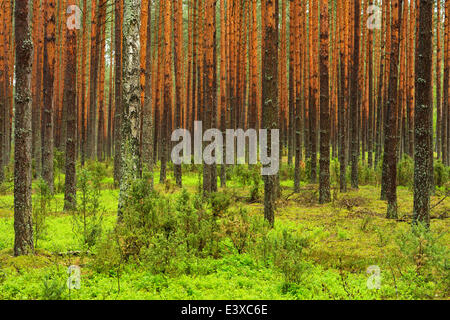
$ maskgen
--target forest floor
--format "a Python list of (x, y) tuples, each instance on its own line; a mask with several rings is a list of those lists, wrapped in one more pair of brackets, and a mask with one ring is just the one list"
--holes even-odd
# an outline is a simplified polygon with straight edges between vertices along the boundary
[[(293, 257), (294, 264), (289, 266), (256, 257), (251, 250), (239, 251), (234, 243), (224, 242), (227, 253), (216, 257), (208, 256), (188, 257), (179, 261), (183, 266), (183, 272), (158, 272), (144, 263), (130, 261), (115, 269), (98, 271), (95, 267), (96, 249), (92, 249), (93, 254), (79, 256), (65, 253), (81, 250), (80, 241), (74, 234), (72, 215), (63, 212), (63, 194), (58, 192), (51, 202), (52, 209), (46, 220), (46, 232), (38, 242), (35, 256), (13, 257), (14, 230), (13, 225), (13, 197), (11, 185), (3, 186), (0, 197), (0, 299), (448, 299), (450, 295), (449, 255), (450, 243), (449, 228), (450, 198), (446, 199), (432, 210), (431, 236), (410, 237), (413, 194), (409, 188), (398, 187), (399, 220), (385, 219), (386, 202), (379, 200), (380, 187), (371, 185), (342, 194), (332, 190), (333, 202), (320, 206), (317, 201), (317, 186), (302, 184), (302, 193), (292, 194), (293, 184), (290, 179), (282, 180), (282, 195), (277, 204), (275, 229), (270, 232), (280, 239), (288, 232), (304, 239), (307, 243), (299, 256)], [(99, 199), (103, 210), (103, 233), (113, 229), (116, 224), (118, 189), (114, 188), (112, 177), (102, 179), (102, 186)], [(249, 184), (231, 179), (225, 192), (232, 198), (229, 210), (246, 207), (250, 216), (263, 216), (263, 207), (261, 201), (253, 203), (248, 202)], [(66, 284), (68, 276), (67, 267), (78, 264), (81, 268), (81, 289), (68, 291)], [(184, 188), (192, 195), (198, 190), (198, 174), (184, 173), (183, 180)], [(159, 192), (175, 196), (181, 192), (171, 182), (164, 185), (154, 184)], [(370, 288), (377, 280), (376, 270), (380, 271), (380, 288)], [(432, 205), (436, 204), (444, 197), (433, 196)], [(367, 272), (369, 265), (376, 272), (371, 275)]]

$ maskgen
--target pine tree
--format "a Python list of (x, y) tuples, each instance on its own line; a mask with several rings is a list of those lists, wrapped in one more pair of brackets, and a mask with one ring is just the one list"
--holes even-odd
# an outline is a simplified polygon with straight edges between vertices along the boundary
[(398, 127), (398, 101), (397, 97), (398, 91), (398, 77), (399, 55), (401, 20), (402, 4), (403, 0), (394, 0), (392, 3), (392, 22), (390, 64), (390, 76), (388, 90), (388, 98), (386, 102), (386, 118), (387, 116), (386, 126), (383, 164), (386, 168), (386, 174), (384, 178), (386, 179), (386, 197), (388, 202), (387, 217), (393, 219), (397, 218), (397, 195), (396, 191), (397, 187), (397, 153), (399, 128)]
[(432, 135), (431, 127), (432, 99), (432, 64), (433, 48), (432, 44), (433, 24), (433, 0), (419, 0), (418, 35), (416, 56), (415, 60), (416, 70), (416, 89), (415, 122), (415, 156), (414, 179), (414, 208), (413, 219), (414, 223), (420, 222), (429, 226), (430, 220), (430, 189), (429, 168), (432, 164), (429, 157), (430, 150), (432, 147), (431, 139)]
[(55, 55), (55, 0), (44, 0), (44, 11), (45, 19), (44, 23), (45, 27), (44, 50), (43, 73), (43, 106), (42, 127), (43, 131), (42, 142), (42, 159), (43, 163), (42, 168), (42, 172), (43, 178), (52, 192), (54, 184), (53, 177), (53, 162), (54, 154), (53, 150), (54, 142), (53, 138), (54, 100), (54, 91)]
[[(71, 210), (75, 208), (76, 204), (76, 143), (77, 137), (76, 132), (77, 128), (76, 89), (77, 63), (77, 28), (70, 29), (65, 27), (65, 29), (67, 40), (66, 45), (67, 52), (65, 56), (65, 77), (64, 104), (67, 111), (66, 125), (67, 129), (65, 170), (65, 199), (64, 210)], [(76, 2), (72, 0), (69, 0), (69, 6)]]
[(321, 0), (320, 3), (320, 94), (320, 170), (319, 203), (326, 203), (331, 201), (330, 186), (330, 114), (329, 91), (329, 45), (328, 41), (329, 36), (328, 7), (328, 0)]
[[(261, 9), (262, 20), (264, 20), (264, 25), (262, 37), (263, 41), (262, 48), (262, 116), (263, 128), (269, 130), (274, 129), (278, 129), (278, 79), (277, 75), (278, 65), (277, 53), (278, 33), (278, 18), (279, 10), (278, 1), (273, 0), (264, 1), (264, 4)], [(264, 217), (273, 227), (274, 223), (274, 216), (276, 192), (276, 175), (263, 176), (264, 182)], [(270, 143), (268, 143), (268, 153), (272, 152)], [(271, 140), (269, 133), (268, 135), (268, 141)]]
[(32, 132), (31, 78), (33, 45), (31, 37), (30, 15), (29, 0), (15, 0), (15, 25), (14, 30), (16, 45), (15, 53), (16, 55), (16, 64), (15, 69), (16, 75), (15, 90), (15, 126), (14, 179), (14, 228), (15, 232), (14, 251), (15, 256), (31, 254), (34, 252), (33, 237), (32, 210), (31, 186), (32, 182), (32, 150), (31, 146)]

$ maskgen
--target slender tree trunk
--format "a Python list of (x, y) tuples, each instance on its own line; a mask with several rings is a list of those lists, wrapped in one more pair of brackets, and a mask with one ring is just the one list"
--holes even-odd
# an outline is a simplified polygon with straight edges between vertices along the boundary
[(442, 113), (441, 108), (442, 104), (441, 97), (441, 75), (442, 63), (441, 28), (441, 15), (440, 13), (441, 9), (440, 0), (436, 2), (437, 7), (436, 14), (436, 68), (435, 72), (436, 90), (436, 144), (437, 158), (441, 160), (441, 133)]
[[(32, 125), (33, 137), (32, 141), (33, 147), (33, 155), (35, 167), (35, 172), (37, 177), (40, 177), (42, 172), (42, 159), (41, 136), (41, 117), (42, 95), (42, 49), (42, 19), (43, 15), (42, 12), (42, 8), (39, 0), (35, 0), (33, 4), (33, 26), (34, 60), (33, 68), (34, 70), (32, 82), (33, 84), (32, 88), (34, 89), (32, 103)], [(1, 67), (1, 61), (0, 63), (0, 69)], [(1, 83), (0, 85), (0, 91), (1, 89)]]
[(90, 63), (90, 89), (89, 87), (90, 100), (87, 122), (87, 140), (86, 153), (89, 159), (94, 159), (95, 155), (96, 139), (96, 130), (97, 112), (99, 67), (101, 36), (101, 6), (102, 0), (92, 0), (91, 23), (91, 49), (90, 56), (91, 54)]
[(442, 125), (441, 129), (442, 141), (442, 159), (444, 164), (448, 166), (450, 163), (449, 149), (450, 135), (449, 131), (450, 129), (450, 100), (449, 102), (450, 96), (450, 0), (445, 0), (445, 37), (444, 41), (445, 45), (444, 56), (444, 83), (443, 87), (444, 91), (443, 96), (443, 101), (444, 103), (442, 113)]
[(345, 124), (347, 107), (348, 95), (346, 94), (348, 87), (347, 61), (348, 51), (348, 22), (345, 15), (348, 4), (346, 0), (342, 0), (341, 4), (343, 8), (340, 14), (340, 23), (343, 24), (341, 32), (340, 47), (340, 81), (341, 83), (340, 88), (339, 119), (339, 151), (340, 173), (340, 192), (347, 192), (346, 166), (347, 162), (346, 157), (347, 127)]
[[(213, 118), (215, 115), (214, 109), (216, 105), (217, 96), (216, 93), (216, 79), (215, 56), (216, 24), (216, 0), (206, 0), (205, 31), (206, 36), (204, 42), (206, 84), (205, 87), (205, 115), (203, 123), (203, 129), (206, 130), (212, 128), (215, 122)], [(203, 169), (203, 190), (205, 194), (215, 191), (217, 184), (213, 170), (215, 170), (215, 166), (204, 162)]]
[(106, 30), (106, 10), (107, 0), (100, 0), (99, 17), (99, 25), (98, 31), (100, 32), (99, 43), (100, 47), (99, 52), (99, 73), (98, 108), (98, 122), (93, 124), (94, 126), (97, 125), (97, 153), (97, 161), (104, 161), (104, 149), (105, 139), (104, 135), (105, 129), (105, 62)]
[(53, 92), (54, 86), (55, 58), (55, 0), (44, 0), (45, 24), (44, 55), (44, 62), (43, 77), (44, 81), (43, 116), (43, 138), (43, 153), (42, 151), (43, 164), (42, 169), (43, 177), (52, 193), (54, 184), (53, 171), (53, 126), (54, 104), (54, 96)]
[(295, 140), (295, 160), (294, 183), (294, 192), (300, 192), (300, 173), (302, 157), (302, 144), (303, 140), (302, 133), (303, 114), (302, 109), (305, 99), (305, 89), (301, 86), (304, 74), (303, 63), (305, 61), (303, 49), (302, 51), (300, 45), (306, 37), (303, 34), (303, 19), (305, 18), (303, 5), (299, 2), (291, 2), (290, 5), (294, 7), (292, 12), (291, 19), (293, 18), (294, 25), (291, 24), (291, 32), (295, 34), (294, 41), (291, 45), (294, 45), (294, 50), (292, 51), (294, 55), (295, 91), (294, 89), (295, 99)]
[(388, 91), (388, 97), (386, 107), (386, 118), (387, 116), (384, 149), (384, 163), (382, 164), (386, 166), (386, 196), (388, 203), (387, 218), (393, 219), (397, 218), (397, 195), (396, 191), (397, 181), (397, 156), (398, 134), (399, 129), (397, 124), (398, 110), (399, 109), (397, 96), (398, 92), (398, 77), (399, 55), (401, 20), (402, 0), (394, 0), (392, 3), (392, 21), (390, 67), (390, 75)]
[[(228, 58), (227, 51), (228, 32), (229, 24), (226, 23), (226, 19), (229, 14), (228, 10), (226, 11), (225, 1), (222, 0), (220, 4), (220, 28), (221, 32), (220, 47), (221, 50), (220, 57), (220, 128), (224, 137), (225, 137), (227, 113), (227, 94), (228, 90), (227, 81), (227, 56)], [(256, 94), (254, 86), (258, 85), (257, 81), (258, 74), (255, 74), (254, 68), (257, 62), (253, 60), (257, 57), (257, 48), (253, 41), (257, 41), (257, 27), (255, 24), (257, 23), (256, 10), (256, 0), (252, 0), (252, 22), (251, 33), (252, 43), (250, 57), (252, 61), (252, 81), (251, 88), (252, 92), (249, 104), (249, 113), (254, 114), (254, 109), (256, 112), (255, 123), (250, 122), (252, 121), (251, 115), (249, 119), (250, 129), (254, 125), (255, 129), (257, 125), (257, 98), (252, 95)], [(223, 161), (221, 166), (220, 177), (221, 187), (226, 188), (226, 161)], [(227, 4), (227, 8), (229, 8), (229, 1)], [(224, 155), (226, 150), (224, 145)]]
[(415, 23), (416, 19), (415, 12), (415, 8), (416, 6), (415, 1), (410, 1), (409, 35), (408, 50), (408, 86), (407, 103), (408, 140), (408, 154), (410, 157), (414, 157), (414, 106), (415, 74), (414, 70), (415, 40)]
[(172, 26), (172, 2), (168, 2), (164, 4), (164, 70), (163, 93), (163, 102), (161, 134), (161, 160), (160, 183), (165, 183), (166, 179), (166, 174), (169, 138), (169, 121), (171, 121), (172, 103), (171, 89), (172, 87), (172, 79), (171, 75), (172, 71), (172, 50), (171, 43), (173, 27)]
[(318, 32), (319, 34), (318, 4), (319, 0), (310, 0), (310, 28), (311, 32), (310, 37), (310, 52), (312, 56), (310, 56), (310, 85), (309, 108), (309, 117), (310, 149), (311, 183), (316, 183), (317, 179), (317, 134), (316, 130), (317, 126), (317, 108), (319, 92), (318, 87), (319, 78), (318, 61)]
[(329, 37), (328, 6), (328, 0), (321, 0), (320, 3), (320, 94), (320, 155), (319, 202), (323, 204), (331, 201), (330, 184), (330, 114), (329, 91), (329, 45), (328, 41)]
[[(368, 29), (368, 50), (367, 54), (368, 64), (368, 82), (369, 80), (368, 88), (369, 92), (368, 93), (368, 127), (368, 147), (367, 145), (368, 153), (368, 166), (371, 167), (373, 166), (373, 140), (374, 132), (373, 134), (374, 105), (373, 88), (374, 84), (373, 77), (373, 29)], [(369, 6), (373, 6), (373, 0), (370, 0)]]
[(358, 125), (358, 96), (360, 88), (359, 87), (359, 72), (360, 30), (360, 0), (356, 0), (354, 3), (354, 16), (353, 21), (355, 25), (354, 27), (353, 46), (352, 72), (351, 89), (350, 117), (351, 127), (351, 187), (357, 189), (358, 187), (358, 157), (359, 153), (358, 132), (359, 128)]
[[(182, 125), (182, 96), (182, 81), (183, 61), (184, 57), (183, 48), (183, 13), (182, 0), (177, 0), (174, 4), (174, 14), (175, 18), (174, 31), (174, 57), (175, 61), (174, 66), (175, 81), (176, 85), (175, 93), (175, 129), (180, 129)], [(182, 169), (181, 164), (179, 165), (174, 164), (174, 176), (178, 187), (182, 187)]]
[[(80, 120), (81, 127), (78, 129), (81, 131), (80, 136), (81, 165), (84, 166), (86, 154), (86, 118), (87, 100), (90, 95), (86, 92), (87, 74), (86, 66), (88, 62), (87, 51), (88, 39), (87, 15), (88, 14), (83, 14), (82, 27), (83, 32), (82, 37), (82, 46), (81, 69), (81, 75), (82, 79), (81, 90), (81, 122)], [(87, 13), (87, 0), (83, 0), (83, 10)], [(116, 7), (120, 2), (121, 1), (116, 1)]]
[[(6, 64), (7, 64), (6, 57), (6, 50), (7, 34), (5, 34), (5, 28), (0, 28), (0, 179), (0, 183), (3, 183), (4, 179), (4, 172), (3, 163), (1, 159), (3, 159), (3, 153), (5, 152), (3, 142), (3, 129), (6, 119), (5, 115), (3, 111), (7, 106), (7, 86), (5, 74)], [(0, 10), (0, 23), (4, 24), (6, 20), (6, 15), (4, 10)]]
[[(120, 181), (121, 171), (121, 151), (122, 139), (121, 121), (123, 112), (122, 103), (122, 50), (123, 52), (122, 43), (123, 7), (123, 0), (115, 1), (114, 13), (115, 15), (115, 53), (114, 51), (115, 59), (115, 102), (114, 131), (114, 180), (117, 185)], [(82, 129), (84, 130), (84, 125)]]
[[(279, 10), (278, 1), (272, 0), (267, 0), (262, 8), (262, 19), (264, 22), (264, 27), (262, 37), (263, 41), (262, 50), (262, 106), (263, 110), (262, 114), (263, 128), (269, 130), (274, 129), (278, 129), (278, 83), (277, 79), (278, 61), (277, 49), (278, 37), (278, 18)], [(274, 226), (274, 215), (276, 194), (276, 175), (267, 175), (263, 177), (264, 183), (264, 216), (270, 225)], [(268, 131), (268, 154), (272, 154), (271, 145), (271, 136)]]
[[(76, 205), (76, 155), (77, 125), (76, 90), (77, 60), (77, 29), (73, 29), (65, 28), (67, 43), (66, 41), (65, 69), (64, 102), (67, 113), (66, 121), (67, 121), (66, 147), (65, 172), (65, 197), (64, 210), (66, 211), (75, 209)], [(73, 0), (69, 0), (69, 5), (72, 5), (76, 2)]]
[(151, 174), (150, 181), (151, 188), (153, 188), (153, 166), (154, 162), (153, 155), (153, 139), (154, 129), (153, 122), (154, 124), (151, 95), (152, 89), (152, 58), (151, 15), (151, 9), (152, 1), (148, 0), (148, 17), (147, 32), (146, 55), (145, 84), (143, 114), (142, 143), (142, 156), (143, 170), (147, 171)]

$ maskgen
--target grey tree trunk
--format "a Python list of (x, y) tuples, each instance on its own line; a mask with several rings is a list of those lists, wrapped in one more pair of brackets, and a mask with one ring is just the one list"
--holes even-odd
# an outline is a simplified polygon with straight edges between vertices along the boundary
[(32, 133), (31, 76), (33, 44), (31, 39), (30, 26), (29, 0), (16, 0), (15, 5), (15, 27), (16, 53), (16, 81), (15, 104), (15, 146), (14, 187), (14, 228), (15, 232), (14, 255), (16, 256), (30, 254), (34, 253), (33, 236), (31, 187), (32, 181), (32, 142), (31, 144)]
[(121, 217), (123, 208), (130, 191), (133, 181), (139, 178), (140, 168), (139, 146), (140, 126), (140, 36), (139, 32), (140, 28), (141, 1), (137, 0), (125, 0), (124, 5), (123, 32), (123, 63), (122, 86), (123, 103), (121, 131), (122, 135), (121, 154), (121, 168), (120, 187), (118, 209), (119, 218)]
[(420, 0), (419, 15), (419, 20), (417, 48), (415, 61), (416, 69), (416, 86), (415, 125), (415, 157), (414, 180), (414, 202), (413, 223), (419, 222), (424, 223), (428, 226), (430, 222), (430, 187), (429, 168), (432, 164), (430, 160), (429, 154), (432, 150), (432, 120), (431, 116), (432, 108), (432, 56), (433, 52), (432, 39), (432, 30), (433, 0)]
[(114, 129), (114, 181), (116, 185), (120, 182), (121, 162), (121, 128), (122, 106), (122, 66), (122, 43), (121, 39), (122, 25), (123, 0), (115, 1), (115, 7), (114, 11), (115, 17), (115, 66), (115, 100)]

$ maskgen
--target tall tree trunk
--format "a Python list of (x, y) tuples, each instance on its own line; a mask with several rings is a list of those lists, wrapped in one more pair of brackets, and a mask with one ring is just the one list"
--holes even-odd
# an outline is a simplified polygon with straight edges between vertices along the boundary
[(410, 157), (414, 157), (414, 107), (415, 73), (414, 68), (415, 40), (415, 21), (416, 23), (415, 8), (416, 6), (415, 1), (410, 1), (409, 33), (408, 52), (408, 83), (407, 106), (407, 114), (408, 130), (408, 153)]
[(416, 57), (415, 61), (416, 67), (416, 89), (415, 122), (415, 156), (414, 179), (414, 208), (413, 219), (414, 223), (420, 222), (429, 226), (430, 220), (430, 191), (429, 166), (432, 165), (429, 158), (430, 149), (432, 149), (432, 144), (430, 144), (432, 134), (430, 122), (431, 122), (432, 102), (432, 65), (433, 47), (432, 43), (433, 25), (433, 0), (419, 0), (418, 35)]
[(444, 164), (450, 165), (449, 146), (450, 138), (449, 129), (450, 131), (450, 100), (449, 102), (450, 96), (450, 0), (445, 0), (445, 37), (444, 41), (445, 45), (444, 56), (444, 82), (443, 89), (444, 87), (443, 100), (444, 103), (442, 113), (442, 125), (441, 129), (442, 141), (442, 159)]
[(354, 15), (353, 20), (354, 24), (353, 49), (352, 70), (351, 91), (350, 116), (351, 128), (351, 187), (357, 189), (358, 187), (358, 157), (359, 153), (358, 132), (359, 129), (358, 124), (358, 103), (359, 105), (358, 97), (360, 89), (359, 86), (359, 72), (360, 32), (360, 0), (356, 0), (354, 3)]
[(303, 5), (299, 2), (291, 2), (290, 4), (293, 8), (292, 15), (290, 15), (291, 19), (293, 18), (294, 25), (291, 24), (291, 32), (295, 34), (294, 41), (291, 45), (294, 45), (294, 58), (295, 88), (294, 92), (295, 98), (295, 140), (295, 160), (294, 183), (294, 192), (300, 192), (300, 173), (302, 157), (302, 143), (303, 138), (302, 134), (303, 128), (303, 112), (302, 108), (305, 100), (305, 88), (302, 86), (304, 74), (304, 68), (305, 55), (301, 45), (306, 38), (304, 34), (303, 19), (306, 18)]
[(317, 126), (317, 108), (319, 92), (318, 87), (319, 73), (317, 65), (318, 65), (318, 42), (319, 24), (318, 13), (319, 9), (318, 4), (319, 0), (310, 0), (310, 28), (311, 32), (310, 37), (310, 85), (309, 108), (309, 117), (310, 149), (311, 182), (312, 183), (316, 183), (317, 179), (317, 134), (316, 130)]
[[(77, 125), (76, 90), (77, 60), (77, 29), (73, 28), (74, 29), (65, 28), (66, 36), (66, 51), (64, 67), (65, 65), (64, 103), (67, 113), (66, 119), (67, 125), (66, 143), (65, 176), (65, 195), (64, 210), (67, 211), (75, 209), (76, 205), (76, 147), (77, 133), (76, 135)], [(69, 6), (74, 4), (75, 0), (69, 0)]]
[(97, 125), (97, 161), (104, 161), (104, 145), (105, 139), (104, 135), (105, 129), (105, 62), (106, 30), (106, 12), (107, 0), (101, 0), (99, 4), (100, 5), (99, 12), (99, 26), (98, 31), (100, 32), (99, 45), (100, 46), (99, 53), (99, 74), (98, 107), (98, 121), (96, 125), (94, 122), (94, 126)]
[(55, 61), (55, 0), (45, 0), (44, 3), (45, 21), (44, 56), (44, 65), (43, 74), (44, 88), (42, 127), (43, 125), (43, 153), (42, 151), (43, 164), (42, 168), (43, 178), (52, 192), (53, 192), (54, 181), (53, 172), (53, 137), (54, 94), (53, 96), (54, 83)]
[[(227, 72), (228, 68), (227, 61), (228, 56), (227, 52), (228, 34), (229, 23), (226, 23), (226, 19), (229, 14), (228, 10), (226, 11), (225, 1), (222, 0), (220, 4), (220, 50), (220, 109), (220, 128), (224, 137), (225, 137), (227, 113), (227, 99), (228, 85)], [(253, 60), (257, 57), (257, 45), (253, 43), (257, 40), (257, 21), (256, 10), (257, 0), (252, 0), (252, 25), (250, 30), (252, 41), (251, 51), (250, 56), (252, 69), (251, 70), (252, 77), (250, 101), (249, 104), (249, 113), (256, 118), (254, 122), (249, 117), (249, 125), (251, 129), (253, 125), (256, 130), (258, 124), (257, 117), (257, 94), (255, 86), (258, 87), (258, 77), (257, 70), (255, 75), (255, 66), (257, 68), (257, 61)], [(221, 187), (226, 188), (226, 160), (221, 164), (220, 179)], [(226, 7), (229, 8), (229, 0)], [(224, 146), (224, 155), (226, 150)]]
[(121, 124), (122, 133), (121, 156), (122, 156), (121, 165), (120, 190), (119, 194), (118, 211), (119, 218), (121, 217), (133, 182), (139, 177), (140, 169), (139, 144), (140, 128), (140, 121), (139, 117), (140, 111), (140, 44), (140, 21), (141, 1), (137, 0), (125, 0), (123, 7), (123, 56), (128, 58), (123, 60), (123, 73), (122, 84), (123, 104)]
[[(263, 110), (262, 115), (263, 128), (268, 130), (268, 142), (271, 141), (270, 129), (278, 129), (278, 79), (277, 75), (278, 67), (278, 57), (277, 53), (278, 35), (278, 20), (279, 8), (278, 1), (273, 0), (269, 0), (264, 2), (264, 4), (261, 9), (264, 25), (262, 37), (263, 41), (262, 48), (262, 106)], [(276, 194), (276, 181), (277, 175), (267, 175), (263, 177), (264, 183), (264, 217), (272, 227), (274, 224), (274, 215)], [(267, 149), (268, 154), (272, 153), (270, 142)]]
[(331, 201), (330, 186), (330, 114), (329, 91), (329, 42), (328, 44), (329, 34), (328, 7), (328, 0), (321, 0), (320, 3), (320, 94), (320, 155), (319, 202), (323, 204)]
[(29, 0), (15, 0), (15, 26), (14, 31), (16, 43), (16, 81), (15, 85), (16, 89), (15, 96), (15, 152), (14, 157), (15, 161), (14, 170), (14, 228), (15, 232), (14, 251), (15, 256), (30, 254), (34, 253), (33, 236), (31, 187), (32, 181), (32, 152), (31, 148), (32, 130), (31, 79), (33, 46), (31, 37)]
[[(81, 126), (79, 130), (81, 131), (80, 136), (81, 165), (83, 166), (85, 162), (86, 152), (86, 120), (87, 100), (90, 94), (86, 92), (87, 75), (86, 66), (88, 61), (87, 54), (88, 38), (87, 15), (87, 1), (83, 0), (83, 9), (86, 14), (83, 14), (82, 25), (83, 34), (82, 35), (82, 45), (81, 68), (81, 75), (82, 79), (81, 92), (81, 117), (80, 122)], [(116, 1), (116, 6), (117, 6), (120, 1)]]
[(89, 92), (90, 96), (89, 103), (90, 101), (87, 123), (87, 140), (86, 153), (89, 159), (94, 159), (95, 155), (96, 139), (96, 127), (97, 113), (98, 89), (99, 67), (101, 36), (101, 10), (102, 0), (92, 0), (91, 21), (91, 49), (90, 56), (91, 54), (90, 63), (90, 83)]
[[(369, 81), (368, 88), (368, 120), (368, 147), (367, 145), (368, 153), (368, 166), (371, 167), (373, 166), (373, 139), (374, 133), (373, 128), (374, 110), (374, 106), (373, 87), (374, 83), (373, 78), (373, 29), (368, 29), (368, 50), (367, 54), (368, 66), (368, 83)], [(369, 6), (373, 6), (373, 0), (370, 0)]]
[(150, 185), (153, 189), (153, 166), (154, 162), (153, 155), (153, 139), (154, 129), (153, 122), (154, 124), (151, 95), (152, 89), (152, 58), (151, 15), (151, 11), (152, 1), (148, 0), (148, 18), (147, 31), (146, 54), (145, 82), (144, 97), (143, 114), (142, 143), (142, 166), (144, 171), (148, 171), (150, 174)]
[[(6, 120), (4, 111), (7, 107), (7, 80), (5, 75), (6, 71), (7, 58), (6, 44), (8, 35), (5, 32), (5, 27), (0, 29), (0, 183), (3, 183), (4, 179), (4, 170), (3, 163), (1, 159), (3, 159), (3, 153), (5, 153), (5, 150), (3, 142), (3, 128), (5, 124)], [(6, 13), (3, 9), (0, 12), (0, 23), (6, 24)]]
[[(216, 91), (216, 79), (215, 56), (216, 24), (216, 0), (206, 0), (205, 8), (206, 6), (205, 32), (208, 36), (204, 40), (205, 66), (206, 83), (205, 88), (205, 116), (203, 120), (203, 130), (212, 128), (215, 122), (214, 119), (215, 114), (214, 109), (216, 105), (217, 96)], [(213, 192), (217, 189), (217, 182), (213, 170), (217, 169), (213, 164), (203, 163), (203, 190), (205, 194)]]
[(164, 68), (163, 91), (162, 120), (160, 142), (161, 140), (161, 156), (160, 183), (166, 183), (166, 171), (168, 158), (169, 128), (169, 122), (171, 122), (172, 104), (172, 98), (171, 94), (172, 86), (172, 50), (171, 43), (173, 30), (172, 25), (172, 2), (168, 2), (163, 5), (164, 7)]
[(121, 121), (123, 112), (122, 103), (122, 50), (123, 52), (122, 43), (123, 7), (123, 0), (115, 1), (114, 13), (115, 15), (115, 49), (114, 53), (115, 59), (115, 102), (114, 131), (114, 180), (117, 185), (119, 183), (121, 174), (121, 148), (122, 142), (121, 131)]
[(442, 104), (441, 97), (441, 80), (442, 58), (441, 33), (441, 7), (440, 0), (436, 2), (437, 7), (436, 12), (436, 68), (435, 72), (436, 90), (436, 146), (437, 158), (440, 159), (441, 157), (441, 133), (442, 113), (441, 108)]
[(347, 91), (348, 87), (348, 75), (347, 71), (348, 69), (347, 65), (348, 57), (348, 22), (345, 16), (348, 5), (347, 1), (341, 0), (342, 10), (339, 15), (340, 17), (340, 23), (343, 24), (341, 31), (340, 42), (340, 83), (341, 81), (340, 89), (339, 118), (339, 151), (340, 173), (340, 192), (347, 192), (346, 169), (347, 160), (346, 157), (347, 127), (345, 123), (347, 111), (348, 99)]
[[(174, 4), (174, 14), (175, 18), (174, 31), (174, 57), (175, 61), (174, 66), (175, 81), (176, 85), (175, 92), (175, 129), (180, 129), (182, 125), (182, 96), (182, 83), (183, 61), (184, 57), (183, 48), (183, 13), (182, 0), (177, 0)], [(182, 169), (181, 164), (178, 165), (174, 164), (174, 176), (178, 187), (182, 187)]]
[(383, 163), (386, 167), (386, 196), (388, 203), (387, 214), (387, 218), (395, 219), (398, 215), (397, 210), (397, 195), (396, 191), (397, 181), (397, 156), (398, 134), (399, 129), (397, 124), (398, 110), (399, 109), (397, 96), (398, 92), (398, 77), (399, 55), (401, 20), (402, 0), (394, 0), (392, 3), (392, 25), (391, 38), (390, 69), (389, 73), (390, 75), (388, 90), (388, 98), (386, 104), (386, 118), (387, 116), (386, 126)]
[[(37, 176), (41, 176), (42, 170), (42, 159), (41, 136), (41, 117), (42, 95), (42, 43), (43, 39), (42, 34), (43, 27), (42, 26), (42, 19), (43, 17), (41, 4), (39, 0), (34, 0), (33, 5), (33, 36), (34, 50), (33, 69), (34, 69), (32, 81), (32, 88), (34, 89), (32, 103), (32, 125), (33, 137), (32, 141), (33, 147), (32, 146), (36, 177)], [(0, 69), (1, 67), (1, 61), (0, 63)], [(0, 85), (0, 91), (1, 89), (1, 83)]]

